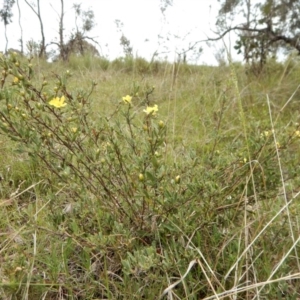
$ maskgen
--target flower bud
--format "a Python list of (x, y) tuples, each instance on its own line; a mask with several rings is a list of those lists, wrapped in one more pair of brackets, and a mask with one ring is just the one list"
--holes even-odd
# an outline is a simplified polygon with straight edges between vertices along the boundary
[(177, 175), (175, 178), (175, 183), (178, 184), (180, 183), (181, 179), (180, 175)]
[(163, 128), (165, 124), (164, 123), (161, 119), (158, 124), (160, 128)]

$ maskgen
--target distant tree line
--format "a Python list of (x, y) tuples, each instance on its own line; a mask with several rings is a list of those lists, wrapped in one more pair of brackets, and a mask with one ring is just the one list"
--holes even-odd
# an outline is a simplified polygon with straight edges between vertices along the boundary
[(94, 12), (90, 9), (83, 11), (80, 4), (74, 4), (73, 6), (75, 18), (74, 19), (74, 28), (68, 35), (67, 41), (65, 40), (64, 17), (65, 15), (64, 0), (61, 0), (60, 11), (56, 11), (52, 5), (50, 4), (55, 12), (56, 12), (59, 20), (58, 27), (58, 37), (48, 43), (46, 41), (44, 26), (44, 22), (41, 11), (40, 0), (31, 1), (25, 0), (3, 0), (3, 6), (0, 12), (0, 19), (4, 25), (4, 31), (6, 43), (5, 48), (5, 52), (7, 52), (9, 40), (7, 34), (7, 27), (11, 22), (12, 24), (13, 16), (12, 10), (16, 2), (19, 16), (18, 20), (20, 29), (20, 51), (23, 55), (24, 51), (23, 30), (21, 22), (21, 13), (19, 1), (24, 1), (32, 11), (37, 18), (40, 26), (41, 39), (39, 42), (33, 41), (27, 42), (27, 48), (30, 54), (39, 55), (37, 56), (47, 58), (50, 54), (46, 49), (51, 45), (57, 45), (58, 53), (55, 58), (56, 59), (68, 60), (70, 54), (82, 55), (86, 52), (99, 56), (99, 53), (95, 45), (98, 42), (92, 37), (88, 35), (95, 26), (94, 17)]
[[(300, 55), (300, 0), (216, 0), (211, 2), (211, 5), (219, 5), (219, 10), (216, 25), (215, 37), (210, 37), (205, 40), (198, 41), (189, 44), (187, 48), (182, 50), (178, 55), (185, 61), (187, 53), (196, 49), (200, 54), (203, 48), (197, 48), (199, 43), (206, 42), (212, 42), (220, 40), (230, 33), (234, 31), (238, 37), (235, 46), (236, 51), (243, 56), (244, 61), (261, 69), (269, 57), (276, 57), (278, 51), (288, 52), (295, 49)], [(47, 43), (44, 31), (44, 26), (40, 4), (41, 0), (3, 0), (3, 5), (0, 11), (0, 20), (3, 24), (6, 43), (5, 50), (7, 52), (8, 45), (7, 26), (12, 22), (13, 18), (12, 8), (17, 4), (19, 17), (18, 19), (20, 30), (20, 52), (24, 52), (23, 33), (21, 21), (21, 12), (19, 2), (24, 1), (32, 11), (39, 21), (41, 38), (39, 42), (33, 41), (27, 42), (27, 47), (30, 52), (42, 57), (49, 55), (47, 48), (51, 45), (57, 46), (58, 53), (55, 57), (66, 61), (72, 52), (79, 55), (89, 52), (95, 55), (100, 55), (96, 47), (97, 41), (90, 34), (95, 25), (94, 21), (95, 17), (91, 9), (83, 10), (80, 4), (73, 4), (74, 14), (74, 28), (66, 36), (64, 25), (65, 7), (64, 9), (65, 0), (60, 0), (60, 11), (53, 9), (56, 13), (59, 20), (58, 25), (58, 34), (57, 38)], [(124, 34), (122, 30), (122, 22), (116, 20), (117, 29), (121, 34), (120, 43), (126, 56), (133, 56), (133, 50), (129, 40)], [(168, 7), (174, 5), (173, 0), (160, 0), (160, 8), (161, 12), (164, 16)]]

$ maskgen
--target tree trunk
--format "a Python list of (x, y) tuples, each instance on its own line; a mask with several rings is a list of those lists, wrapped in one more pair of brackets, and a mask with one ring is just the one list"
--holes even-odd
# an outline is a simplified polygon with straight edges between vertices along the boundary
[(59, 37), (60, 41), (59, 45), (60, 51), (60, 56), (63, 61), (65, 61), (68, 59), (68, 55), (65, 43), (64, 42), (64, 35), (63, 37), (64, 29), (64, 9), (64, 0), (61, 0), (61, 10), (59, 26)]
[(46, 55), (46, 48), (45, 41), (44, 28), (42, 19), (41, 15), (40, 6), (40, 0), (37, 0), (37, 12), (34, 8), (27, 0), (24, 1), (27, 3), (27, 4), (32, 10), (35, 13), (39, 20), (41, 33), (42, 39), (40, 46), (39, 58), (40, 57), (45, 57)]
[(19, 16), (18, 20), (21, 34), (20, 39), (20, 44), (22, 56), (24, 54), (23, 39), (23, 29), (21, 23), (21, 12), (19, 4), (19, 0), (17, 0), (17, 4)]
[(8, 25), (4, 24), (5, 38), (6, 42), (5, 49), (5, 53), (7, 53), (8, 47), (8, 43), (7, 30), (7, 26)]

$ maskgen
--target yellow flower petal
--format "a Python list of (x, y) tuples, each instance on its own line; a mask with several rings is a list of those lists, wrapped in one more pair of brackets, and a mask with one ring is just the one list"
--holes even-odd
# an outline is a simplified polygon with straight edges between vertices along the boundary
[(123, 102), (127, 104), (131, 104), (132, 97), (129, 95), (124, 96), (126, 97), (122, 97)]
[(144, 112), (148, 115), (155, 115), (158, 110), (158, 106), (156, 105), (152, 106), (154, 107), (147, 106), (147, 108), (142, 111)]
[(50, 102), (49, 100), (49, 104), (57, 108), (59, 108), (63, 107), (67, 105), (67, 103), (65, 103), (65, 98), (63, 95), (60, 99), (59, 97), (53, 98)]

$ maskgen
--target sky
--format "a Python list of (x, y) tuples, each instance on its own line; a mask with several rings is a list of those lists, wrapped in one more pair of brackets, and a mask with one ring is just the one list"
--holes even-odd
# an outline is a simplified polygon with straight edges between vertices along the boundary
[[(176, 53), (181, 52), (197, 41), (206, 39), (208, 37), (215, 37), (214, 31), (218, 7), (217, 0), (173, 0), (173, 6), (169, 6), (163, 15), (160, 9), (161, 0), (87, 0), (81, 1), (65, 0), (65, 35), (66, 39), (75, 25), (75, 16), (72, 7), (74, 3), (81, 4), (82, 10), (92, 9), (94, 11), (96, 27), (88, 34), (100, 44), (99, 52), (110, 60), (124, 55), (120, 40), (122, 32), (130, 42), (133, 49), (133, 54), (143, 57), (149, 60), (156, 51), (161, 59), (166, 58), (171, 61), (177, 59)], [(41, 6), (41, 14), (44, 21), (44, 27), (47, 44), (58, 38), (58, 12), (60, 12), (60, 0), (40, 0)], [(23, 38), (25, 42), (31, 40), (39, 41), (41, 37), (38, 19), (23, 0), (19, 0), (21, 11), (21, 23), (23, 27)], [(215, 53), (225, 45), (221, 42), (210, 47), (205, 43), (197, 44), (205, 49), (198, 59), (190, 53), (186, 56), (190, 63), (217, 64)], [(13, 10), (13, 21), (7, 28), (9, 40), (8, 48), (20, 49), (18, 41), (20, 37), (20, 30), (18, 22), (18, 12), (16, 4)], [(0, 26), (0, 51), (4, 51), (5, 47), (4, 27), (3, 22)], [(117, 28), (115, 20), (120, 20), (123, 25), (120, 32)], [(225, 44), (230, 43), (230, 35), (224, 39)], [(36, 3), (36, 0), (28, 0), (32, 3)]]

